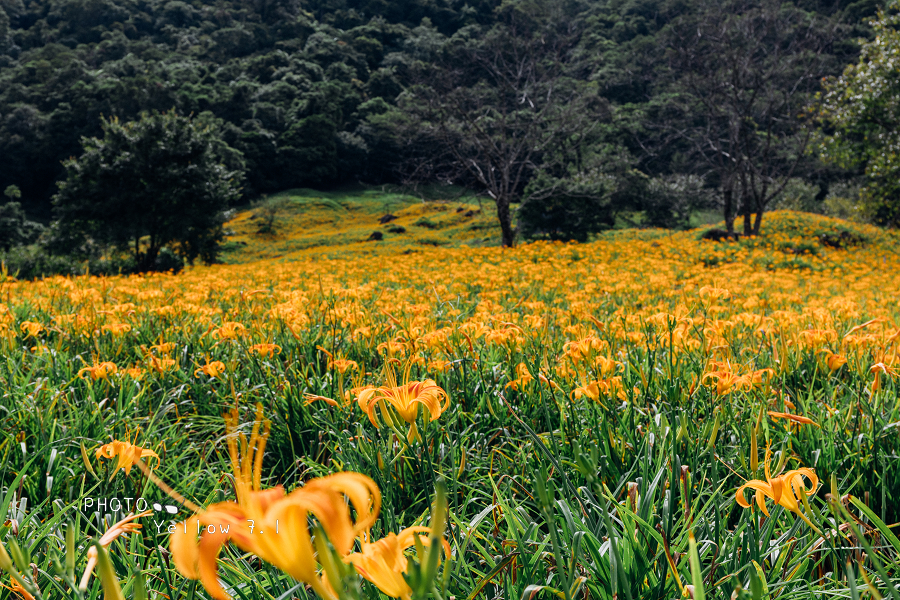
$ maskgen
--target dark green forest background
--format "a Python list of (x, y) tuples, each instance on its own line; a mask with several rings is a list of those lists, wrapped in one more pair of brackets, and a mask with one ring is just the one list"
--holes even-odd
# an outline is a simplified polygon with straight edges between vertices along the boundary
[[(64, 175), (63, 160), (81, 154), (81, 137), (102, 137), (101, 117), (136, 120), (143, 111), (174, 111), (206, 124), (233, 150), (232, 161), (245, 173), (239, 203), (290, 187), (326, 187), (356, 181), (372, 184), (396, 183), (410, 179), (412, 163), (436, 149), (414, 142), (409, 123), (422, 123), (421, 114), (412, 117), (407, 99), (431, 64), (446, 63), (468, 45), (476, 45), (498, 27), (509, 25), (511, 13), (530, 15), (532, 25), (546, 22), (550, 5), (556, 34), (564, 43), (566, 76), (587, 86), (595, 112), (591, 155), (622, 180), (662, 178), (672, 185), (693, 185), (713, 191), (722, 189), (721, 171), (700, 168), (691, 148), (694, 138), (670, 135), (697, 126), (697, 117), (670, 51), (675, 33), (725, 6), (709, 0), (612, 0), (503, 3), (491, 0), (0, 0), (0, 190), (17, 185), (28, 218), (47, 223), (54, 217), (51, 199)], [(871, 35), (868, 23), (879, 7), (875, 0), (799, 0), (786, 5), (841, 32), (825, 47), (817, 75), (837, 75), (858, 57), (859, 40)], [(855, 172), (824, 166), (812, 156), (799, 162), (790, 175), (809, 184), (820, 201), (827, 195), (829, 186), (855, 176)], [(642, 186), (644, 200), (621, 193), (618, 203), (646, 203), (648, 185)], [(707, 177), (699, 184), (683, 179), (671, 184), (675, 176)], [(522, 194), (536, 170), (520, 182), (514, 192)], [(463, 175), (454, 183), (477, 184)], [(546, 168), (543, 176), (561, 176)]]

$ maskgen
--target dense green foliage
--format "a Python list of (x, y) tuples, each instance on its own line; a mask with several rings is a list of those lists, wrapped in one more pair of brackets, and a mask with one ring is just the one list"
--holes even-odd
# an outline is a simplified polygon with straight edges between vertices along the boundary
[[(897, 57), (900, 52), (900, 14), (880, 12), (877, 20), (873, 22), (875, 38), (863, 45), (859, 62), (847, 67), (842, 76), (829, 82), (822, 98), (821, 115), (830, 135), (823, 136), (821, 149), (826, 159), (848, 167), (863, 166), (869, 183), (862, 191), (866, 210), (877, 223), (900, 226), (900, 67), (897, 63)], [(895, 11), (899, 7), (895, 1), (892, 6)]]
[[(521, 100), (522, 114), (506, 121), (521, 125), (525, 105), (550, 125), (541, 134), (555, 142), (522, 159), (522, 177), (512, 179), (503, 192), (517, 203), (534, 177), (577, 178), (597, 169), (617, 178), (614, 210), (645, 210), (634, 172), (651, 177), (700, 176), (719, 204), (733, 196), (734, 213), (763, 210), (782, 191), (781, 183), (800, 176), (820, 187), (819, 202), (827, 195), (829, 185), (847, 173), (823, 170), (813, 157), (799, 154), (804, 136), (796, 111), (818, 89), (819, 76), (836, 74), (856, 59), (855, 39), (866, 34), (868, 17), (875, 13), (875, 0), (797, 0), (778, 7), (767, 0), (734, 1), (728, 10), (734, 30), (718, 39), (707, 37), (696, 53), (705, 53), (706, 62), (687, 61), (677, 40), (720, 12), (719, 2), (687, 3), (677, 0), (558, 0), (536, 3), (461, 0), (278, 0), (247, 2), (57, 0), (24, 4), (21, 0), (0, 1), (0, 189), (17, 184), (28, 217), (46, 222), (53, 216), (50, 199), (64, 173), (61, 162), (79, 153), (81, 138), (102, 135), (102, 117), (135, 120), (142, 112), (174, 110), (182, 116), (192, 114), (217, 128), (219, 138), (243, 156), (247, 174), (242, 193), (244, 199), (299, 186), (325, 187), (357, 180), (376, 184), (412, 180), (451, 181), (487, 195), (497, 193), (472, 170), (412, 169), (413, 158), (438, 164), (450, 148), (421, 133), (431, 81), (459, 83), (472, 94), (461, 100), (492, 103), (501, 98)], [(743, 71), (742, 87), (750, 95), (790, 95), (790, 100), (762, 110), (751, 102), (748, 113), (704, 113), (704, 90), (690, 84), (691, 76), (714, 85), (729, 73), (726, 57), (749, 59), (760, 68)], [(754, 147), (731, 188), (726, 171), (705, 159), (698, 143), (698, 131), (721, 137), (731, 124), (744, 123), (751, 135), (735, 138)], [(589, 140), (537, 101), (548, 88), (592, 112)], [(514, 58), (519, 49), (544, 49), (508, 88), (484, 49), (508, 41), (505, 47)], [(424, 122), (457, 133), (473, 111)], [(753, 158), (773, 139), (785, 142), (762, 162)], [(660, 210), (659, 225), (678, 225), (678, 211)], [(778, 48), (778, 52), (741, 55), (742, 49)], [(767, 22), (781, 28), (745, 28), (746, 23)], [(715, 43), (734, 43), (734, 53), (720, 52)], [(591, 163), (590, 156), (617, 157), (614, 162)], [(482, 123), (501, 123), (488, 114), (481, 114)], [(814, 45), (795, 44), (789, 40), (816, 40)], [(776, 15), (760, 22), (754, 15)]]
[(103, 120), (104, 138), (83, 139), (84, 151), (79, 157), (65, 160), (66, 178), (54, 200), (58, 221), (50, 245), (62, 245), (69, 250), (93, 242), (110, 243), (131, 253), (140, 271), (159, 267), (160, 250), (173, 243), (179, 254), (191, 263), (198, 257), (208, 264), (215, 261), (222, 236), (223, 211), (239, 194), (238, 180), (241, 172), (229, 170), (222, 162), (228, 158), (217, 154), (212, 130), (172, 112), (141, 115), (141, 120), (123, 123), (115, 119)]
[[(132, 121), (143, 111), (176, 109), (180, 115), (209, 113), (224, 121), (223, 139), (246, 156), (248, 177), (244, 190), (246, 196), (307, 185), (323, 185), (353, 177), (383, 179), (390, 170), (381, 155), (369, 165), (367, 148), (377, 149), (381, 139), (366, 120), (385, 112), (402, 89), (397, 74), (423, 50), (436, 45), (440, 33), (421, 16), (445, 17), (457, 23), (470, 22), (469, 8), (411, 10), (398, 1), (396, 14), (414, 21), (393, 22), (364, 10), (365, 19), (333, 18), (337, 26), (320, 22), (294, 2), (113, 2), (109, 0), (58, 0), (25, 4), (18, 0), (3, 0), (0, 8), (0, 187), (18, 184), (29, 212), (47, 219), (51, 212), (50, 199), (62, 174), (61, 161), (80, 152), (80, 137), (101, 135), (101, 115)], [(484, 6), (483, 17), (490, 17), (492, 6)]]

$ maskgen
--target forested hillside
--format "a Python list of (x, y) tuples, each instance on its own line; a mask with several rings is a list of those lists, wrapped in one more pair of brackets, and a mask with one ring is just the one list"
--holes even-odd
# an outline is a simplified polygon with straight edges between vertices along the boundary
[[(82, 136), (100, 136), (102, 116), (132, 121), (143, 111), (175, 111), (212, 128), (231, 150), (229, 161), (244, 171), (243, 200), (294, 187), (325, 187), (350, 180), (384, 184), (424, 172), (409, 160), (428, 158), (440, 143), (413, 139), (435, 116), (417, 111), (414, 102), (444, 64), (467, 61), (468, 52), (505, 26), (508, 40), (525, 36), (555, 46), (555, 62), (569, 83), (552, 85), (577, 89), (593, 125), (587, 150), (560, 142), (522, 166), (524, 176), (507, 187), (520, 196), (539, 171), (556, 181), (572, 175), (596, 173), (619, 182), (602, 190), (605, 202), (634, 202), (634, 185), (653, 213), (651, 197), (663, 205), (661, 224), (674, 219), (668, 196), (653, 195), (653, 177), (660, 176), (663, 192), (685, 185), (678, 175), (704, 178), (686, 184), (716, 192), (723, 174), (708, 175), (692, 153), (697, 139), (672, 134), (702, 123), (702, 106), (682, 75), (698, 65), (677, 65), (679, 31), (701, 31), (704, 20), (722, 14), (720, 2), (671, 0), (500, 2), (493, 0), (257, 0), (244, 2), (224, 0), (0, 0), (0, 190), (14, 184), (22, 191), (20, 201), (31, 218), (47, 222), (52, 215), (51, 198), (63, 173), (62, 160), (80, 154)], [(868, 35), (867, 20), (876, 13), (875, 0), (788, 3), (800, 27), (828, 29), (829, 39), (810, 51), (821, 58), (803, 84), (804, 99), (814, 93), (821, 75), (837, 75), (858, 53), (857, 37)], [(466, 185), (479, 183), (474, 175), (444, 172), (430, 164), (432, 177)], [(827, 172), (804, 162), (791, 172), (814, 183)], [(717, 53), (715, 47), (697, 47), (687, 53)], [(773, 82), (775, 87), (796, 84), (788, 77)], [(547, 162), (551, 153), (563, 158)]]

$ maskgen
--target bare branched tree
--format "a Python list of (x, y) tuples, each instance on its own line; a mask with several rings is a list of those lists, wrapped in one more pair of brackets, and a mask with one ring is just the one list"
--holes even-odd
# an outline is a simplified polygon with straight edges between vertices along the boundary
[(585, 148), (606, 107), (596, 95), (593, 86), (572, 76), (572, 53), (579, 38), (576, 24), (557, 11), (555, 3), (532, 5), (529, 14), (512, 8), (503, 13), (497, 25), (480, 37), (450, 39), (436, 64), (422, 65), (404, 107), (415, 119), (415, 132), (422, 150), (408, 166), (407, 177), (414, 180), (441, 180), (480, 188), (495, 202), (504, 246), (513, 246), (516, 234), (510, 205), (519, 200), (526, 185), (538, 170), (563, 171), (582, 160)]
[(673, 107), (679, 115), (665, 124), (672, 137), (687, 143), (700, 170), (714, 175), (723, 200), (725, 224), (731, 233), (738, 210), (744, 217), (744, 234), (759, 234), (763, 214), (771, 201), (781, 193), (805, 156), (811, 130), (804, 124), (804, 113), (813, 93), (819, 89), (821, 78), (836, 68), (830, 49), (838, 32), (834, 24), (817, 15), (776, 0), (738, 0), (727, 2), (705, 1), (696, 12), (673, 21), (664, 39), (669, 61)]

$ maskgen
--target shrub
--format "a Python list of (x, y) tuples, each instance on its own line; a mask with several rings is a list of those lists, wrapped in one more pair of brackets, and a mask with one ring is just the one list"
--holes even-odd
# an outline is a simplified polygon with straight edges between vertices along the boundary
[(222, 211), (239, 196), (238, 181), (241, 173), (226, 168), (216, 148), (221, 146), (212, 128), (172, 113), (142, 114), (139, 121), (121, 123), (116, 119), (103, 120), (104, 139), (84, 138), (82, 156), (65, 161), (66, 176), (54, 200), (61, 238), (90, 240), (113, 245), (132, 254), (139, 270), (153, 270), (160, 250), (167, 245), (191, 263), (197, 257), (208, 263), (215, 261), (222, 236)]

